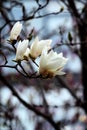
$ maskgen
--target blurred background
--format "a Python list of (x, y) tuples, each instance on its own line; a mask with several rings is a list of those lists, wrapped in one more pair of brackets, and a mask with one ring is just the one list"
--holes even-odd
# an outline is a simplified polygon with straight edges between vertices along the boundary
[[(78, 100), (79, 98), (84, 104), (84, 101), (87, 101), (87, 95), (86, 81), (86, 76), (84, 73), (83, 64), (86, 59), (86, 47), (84, 51), (81, 49), (83, 44), (85, 47), (87, 43), (87, 4), (86, 0), (73, 0), (73, 2), (70, 0), (0, 0), (0, 72), (9, 83), (16, 89), (18, 93), (22, 98), (25, 101), (37, 109), (45, 114), (49, 114), (53, 121), (60, 125), (60, 130), (87, 130), (87, 106), (84, 105), (84, 107), (80, 106)], [(24, 39), (29, 38), (31, 43), (33, 39), (37, 36), (41, 39), (52, 39), (52, 48), (58, 53), (63, 52), (63, 55), (69, 59), (64, 69), (67, 75), (61, 76), (57, 76), (51, 79), (44, 79), (28, 78), (24, 77), (13, 68), (9, 67), (5, 67), (5, 61), (7, 61), (6, 65), (11, 66), (15, 66), (13, 65), (17, 64), (12, 61), (15, 57), (15, 52), (11, 45), (8, 41), (9, 39), (10, 33), (12, 26), (19, 20), (23, 25), (23, 29), (19, 39)], [(7, 86), (0, 81), (0, 130), (46, 130), (44, 129), (50, 130), (54, 130), (51, 124), (41, 116), (37, 115), (33, 111), (29, 110), (15, 97)], [(37, 68), (31, 61), (29, 62), (24, 61), (22, 64), (26, 72), (31, 73), (37, 69)], [(81, 55), (85, 55), (83, 62)], [(18, 69), (22, 72), (21, 68)], [(81, 35), (81, 29), (83, 30)], [(46, 100), (46, 106), (44, 105)], [(85, 73), (87, 72), (85, 69)], [(84, 37), (83, 39), (82, 34)], [(85, 41), (85, 46), (84, 44)], [(44, 100), (45, 97), (45, 102)]]

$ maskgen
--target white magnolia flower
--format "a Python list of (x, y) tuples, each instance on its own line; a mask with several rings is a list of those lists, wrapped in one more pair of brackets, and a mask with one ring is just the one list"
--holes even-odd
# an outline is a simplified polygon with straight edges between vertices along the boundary
[(42, 52), (40, 59), (39, 68), (39, 72), (41, 75), (45, 77), (49, 77), (49, 78), (54, 76), (57, 75), (62, 75), (66, 73), (62, 72), (62, 70), (64, 67), (64, 66), (66, 63), (68, 59), (63, 57), (63, 54), (62, 53), (58, 54), (52, 50), (48, 53), (47, 48), (48, 47), (45, 47)]
[(18, 61), (20, 61), (24, 59), (24, 53), (26, 56), (26, 51), (28, 47), (28, 40), (24, 40), (21, 42), (20, 40), (17, 47), (16, 58), (15, 60)]
[(23, 57), (24, 57), (25, 60), (29, 60), (30, 49), (28, 47), (25, 52)]
[(36, 37), (30, 48), (30, 56), (35, 59), (36, 58), (41, 54), (44, 47), (47, 46), (48, 51), (51, 47), (50, 46), (50, 45), (52, 41), (53, 40), (43, 40), (39, 41), (38, 37)]
[(16, 40), (20, 33), (22, 29), (22, 25), (19, 21), (15, 23), (10, 33), (10, 40)]

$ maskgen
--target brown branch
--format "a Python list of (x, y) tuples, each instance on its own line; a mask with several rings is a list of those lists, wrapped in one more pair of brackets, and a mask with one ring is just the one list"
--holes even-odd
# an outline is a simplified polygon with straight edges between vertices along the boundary
[[(71, 14), (72, 18), (74, 17), (76, 21), (77, 27), (78, 27), (77, 29), (80, 41), (82, 42), (85, 41), (83, 42), (87, 41), (87, 24), (86, 20), (87, 22), (87, 17), (85, 17), (87, 14), (87, 2), (85, 3), (83, 8), (84, 12), (83, 14), (83, 10), (81, 13), (79, 13), (75, 3), (75, 0), (67, 0), (68, 6), (67, 6), (69, 10), (69, 11)], [(80, 46), (81, 44), (80, 52), (81, 56), (82, 68), (82, 78), (83, 88), (83, 92), (84, 102), (86, 102), (87, 102), (87, 78), (86, 80), (87, 74), (87, 66), (86, 68), (87, 64), (87, 43), (83, 43), (83, 45), (81, 42)], [(84, 109), (87, 115), (87, 105), (84, 103)], [(65, 4), (65, 0), (62, 0), (64, 4)]]
[(79, 98), (78, 98), (74, 92), (72, 90), (66, 81), (63, 77), (56, 76), (56, 78), (63, 86), (64, 87), (69, 91), (71, 95), (75, 98), (76, 102), (76, 106), (83, 108), (83, 110), (85, 110), (85, 106), (87, 106), (87, 101), (83, 101)]
[(84, 102), (82, 102), (80, 98), (78, 98), (74, 92), (72, 90), (68, 84), (63, 77), (56, 76), (56, 80), (57, 78), (58, 82), (60, 82), (60, 84), (68, 90), (72, 96), (73, 97), (75, 98), (77, 106), (79, 106), (83, 108), (84, 110), (84, 105), (83, 107)]
[(54, 122), (51, 118), (51, 117), (46, 114), (41, 112), (34, 107), (23, 100), (19, 95), (12, 85), (10, 85), (8, 81), (3, 77), (5, 76), (0, 75), (0, 79), (3, 83), (5, 85), (10, 89), (14, 96), (16, 96), (19, 101), (27, 108), (32, 111), (39, 116), (40, 116), (47, 120), (55, 129), (56, 130), (60, 130), (60, 126)]

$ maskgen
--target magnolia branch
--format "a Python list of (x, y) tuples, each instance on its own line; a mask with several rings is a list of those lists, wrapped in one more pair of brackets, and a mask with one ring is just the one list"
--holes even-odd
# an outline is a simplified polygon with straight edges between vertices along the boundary
[(59, 83), (60, 81), (61, 86), (62, 84), (64, 88), (65, 87), (76, 100), (76, 106), (83, 108), (85, 111), (85, 105), (87, 105), (87, 102), (82, 101), (81, 99), (76, 96), (76, 95), (72, 90), (66, 81), (63, 77), (56, 76), (56, 78), (58, 81)]
[[(84, 105), (87, 104), (86, 102), (82, 102), (81, 99), (80, 99), (76, 96), (76, 94), (73, 92), (73, 90), (71, 90), (70, 86), (68, 85), (68, 83), (67, 84), (65, 80), (62, 77), (59, 76), (56, 76), (57, 81), (58, 80), (58, 82), (60, 82), (61, 85), (63, 85), (63, 87), (65, 87), (76, 100), (76, 106), (79, 106), (82, 107), (84, 109)], [(16, 64), (15, 66), (10, 66), (10, 65), (1, 65), (0, 67), (7, 67), (8, 68), (16, 69), (23, 76), (30, 79), (32, 78), (32, 79), (35, 78), (36, 79), (36, 78), (42, 78), (42, 79), (45, 79), (45, 78), (41, 77), (41, 75), (37, 75), (35, 76), (36, 73), (38, 72), (34, 72), (34, 73), (32, 73), (31, 75), (28, 75), (28, 73), (26, 73), (22, 65), (19, 66), (22, 67), (23, 71), (25, 72), (25, 74), (20, 71), (20, 72), (17, 66), (20, 64)], [(47, 79), (47, 78), (46, 78)], [(46, 106), (47, 106), (47, 105)]]
[(8, 81), (1, 75), (0, 74), (0, 79), (3, 83), (5, 85), (10, 89), (14, 96), (16, 96), (19, 101), (27, 108), (35, 113), (40, 116), (47, 120), (55, 129), (56, 130), (60, 130), (60, 126), (54, 122), (50, 116), (46, 114), (46, 115), (38, 110), (34, 107), (29, 104), (22, 99), (12, 85), (10, 85)]

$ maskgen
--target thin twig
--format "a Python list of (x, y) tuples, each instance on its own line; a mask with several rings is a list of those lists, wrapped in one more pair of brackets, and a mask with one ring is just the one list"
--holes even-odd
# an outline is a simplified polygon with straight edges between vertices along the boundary
[(64, 86), (62, 87), (65, 87), (76, 100), (76, 101), (78, 104), (78, 106), (80, 106), (84, 103), (81, 101), (81, 98), (80, 100), (72, 90), (68, 84), (68, 82), (67, 84), (63, 77), (56, 76), (56, 78), (58, 81), (59, 82)]

